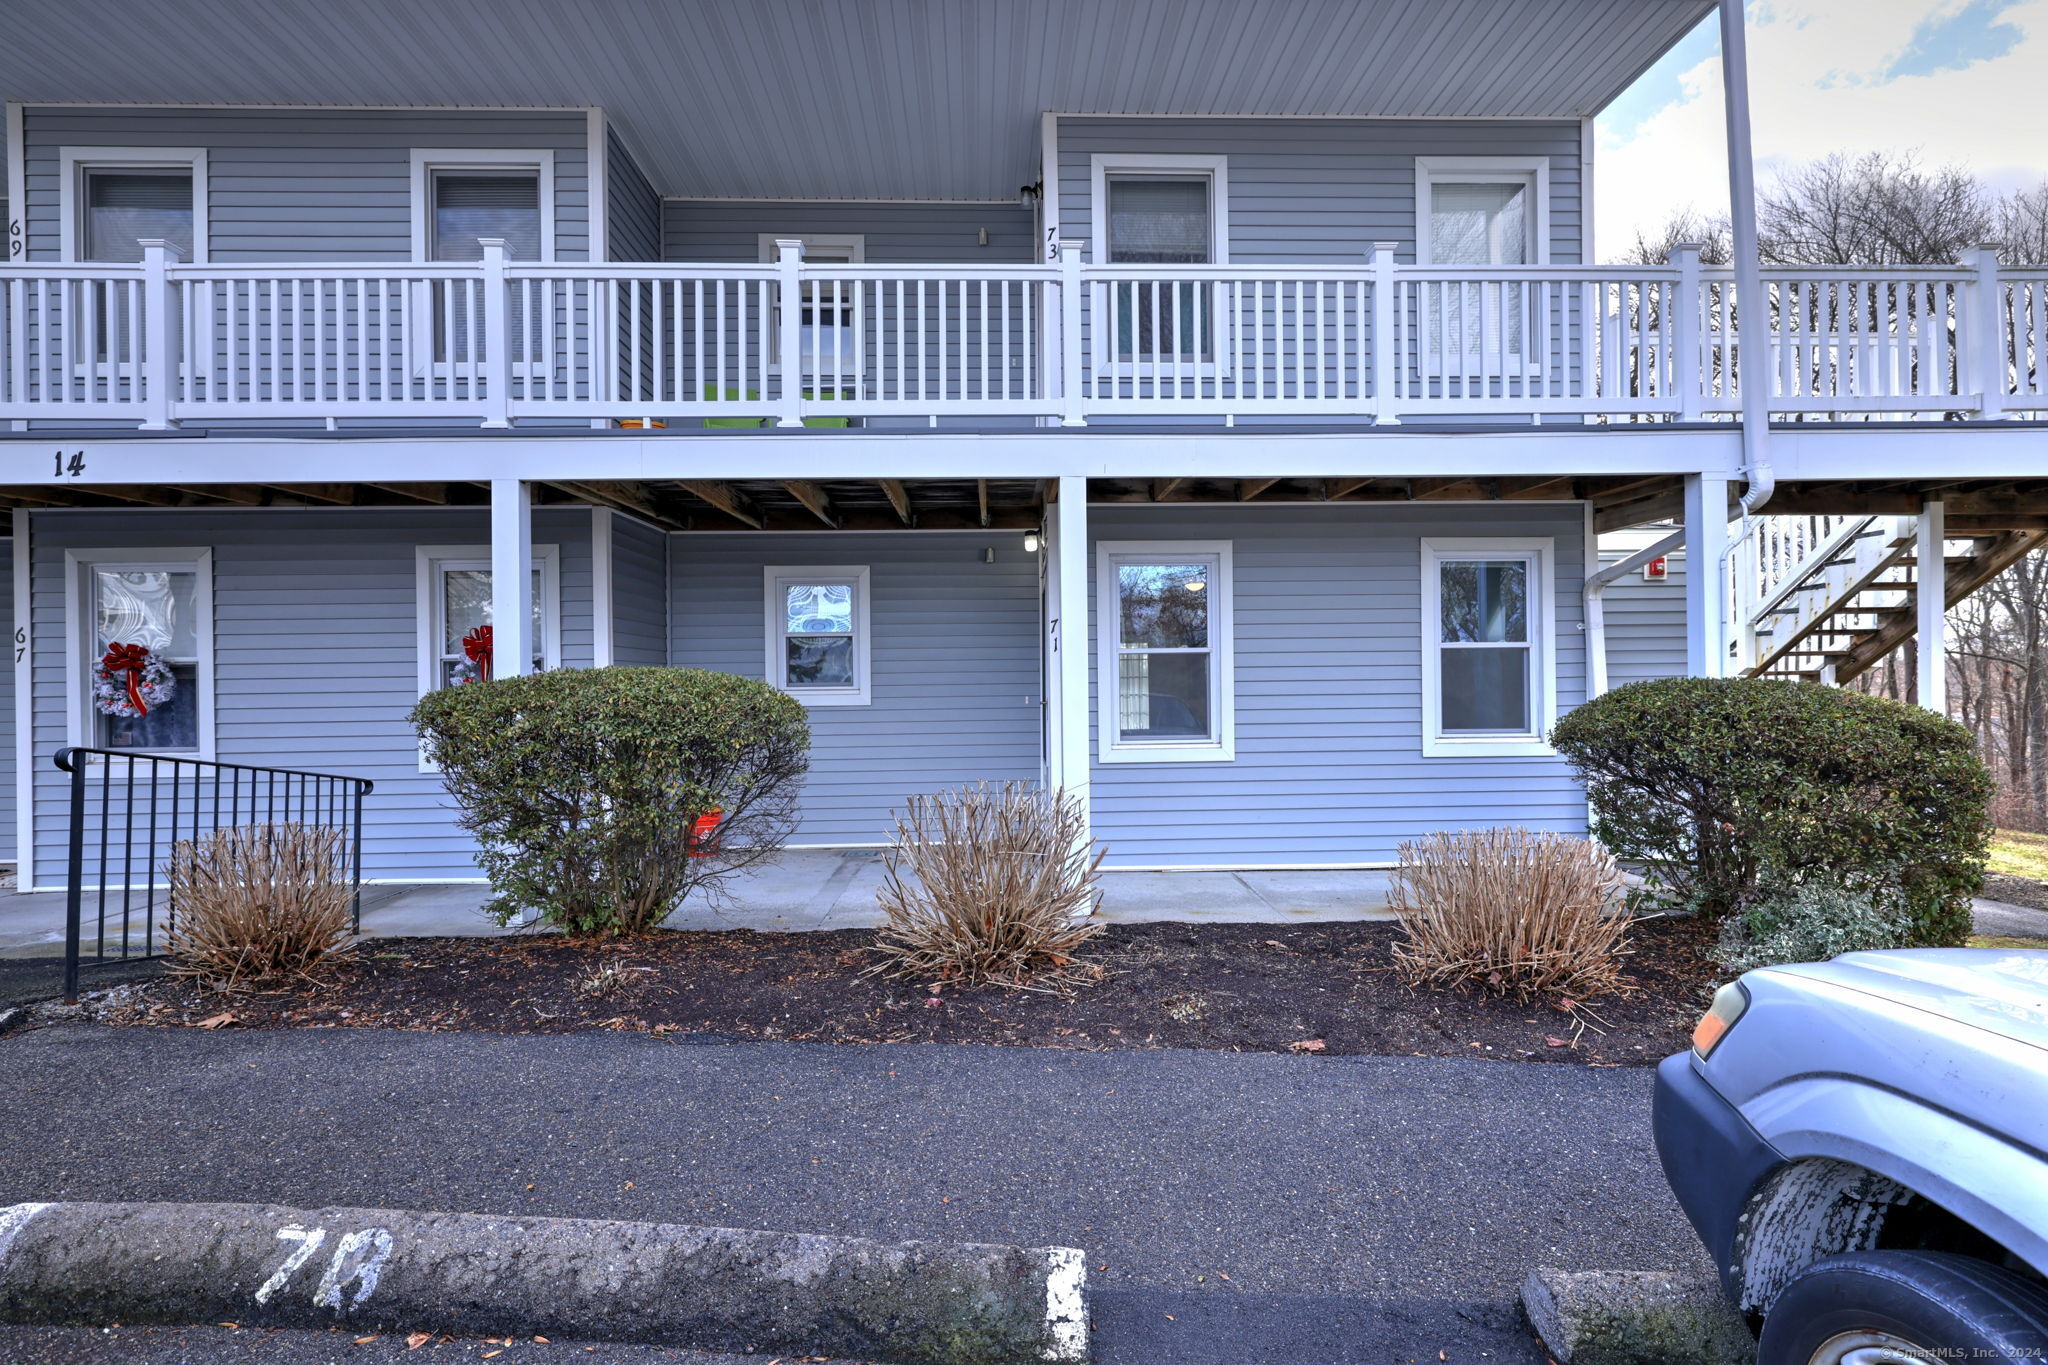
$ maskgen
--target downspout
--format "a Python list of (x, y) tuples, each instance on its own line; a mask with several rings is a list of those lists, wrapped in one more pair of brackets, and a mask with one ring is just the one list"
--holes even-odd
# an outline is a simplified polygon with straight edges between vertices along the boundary
[(1623, 576), (1682, 547), (1686, 538), (1685, 530), (1680, 530), (1636, 553), (1589, 576), (1582, 587), (1588, 639), (1589, 700), (1608, 691), (1606, 644), (1604, 630), (1604, 590)]
[(1752, 340), (1763, 340), (1769, 325), (1762, 280), (1755, 205), (1755, 190), (1743, 0), (1719, 0), (1728, 168), (1731, 208), (1732, 262), (1738, 306), (1738, 353), (1745, 490), (1740, 499), (1743, 531), (1729, 542), (1730, 553), (1748, 531), (1750, 517), (1773, 497), (1776, 479), (1769, 452), (1768, 368), (1751, 366)]

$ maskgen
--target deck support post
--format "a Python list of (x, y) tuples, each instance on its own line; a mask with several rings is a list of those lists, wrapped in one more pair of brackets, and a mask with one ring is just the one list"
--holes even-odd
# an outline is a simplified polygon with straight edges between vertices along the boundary
[(1060, 280), (1060, 350), (1057, 361), (1061, 371), (1061, 425), (1072, 427), (1086, 426), (1086, 397), (1083, 376), (1083, 282), (1081, 257), (1087, 243), (1081, 240), (1063, 240), (1058, 244)]
[(1940, 499), (1927, 499), (1918, 518), (1915, 544), (1917, 692), (1918, 705), (1940, 714), (1947, 715), (1945, 505)]
[(1088, 566), (1087, 479), (1079, 475), (1058, 477), (1058, 497), (1050, 507), (1046, 529), (1045, 630), (1047, 785), (1079, 800), (1085, 816), (1090, 814), (1088, 633)]
[(803, 285), (801, 275), (804, 247), (801, 239), (777, 239), (777, 288), (779, 304), (777, 334), (775, 343), (780, 379), (776, 426), (782, 428), (801, 428), (803, 424), (802, 320), (801, 315)]
[(1397, 313), (1395, 254), (1399, 244), (1392, 242), (1375, 242), (1370, 253), (1372, 381), (1373, 423), (1377, 426), (1399, 426), (1400, 420), (1395, 405), (1399, 374), (1399, 362), (1394, 343)]
[(1729, 673), (1728, 577), (1725, 563), (1729, 546), (1728, 525), (1729, 480), (1725, 475), (1687, 474), (1684, 489), (1684, 520), (1687, 573), (1684, 586), (1687, 624), (1687, 676), (1722, 677)]
[[(167, 430), (176, 428), (173, 398), (180, 370), (179, 341), (183, 332), (175, 290), (169, 278), (170, 267), (183, 261), (182, 248), (166, 240), (151, 238), (139, 241), (143, 252), (142, 311), (143, 321), (142, 352), (137, 369), (144, 395), (142, 430)], [(109, 379), (110, 397), (114, 381)], [(109, 309), (110, 325), (114, 315)]]
[(491, 618), (493, 634), (492, 677), (509, 677), (533, 672), (534, 646), (532, 623), (533, 600), (531, 518), (531, 485), (515, 477), (491, 480)]
[(486, 429), (509, 429), (512, 425), (510, 414), (513, 332), (507, 294), (507, 241), (499, 237), (480, 238), (482, 281), (483, 354), (482, 373), (484, 418), (480, 426)]

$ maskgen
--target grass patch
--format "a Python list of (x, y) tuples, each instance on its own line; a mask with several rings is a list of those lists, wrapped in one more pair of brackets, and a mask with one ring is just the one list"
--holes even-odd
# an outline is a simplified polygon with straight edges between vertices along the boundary
[(2002, 949), (2048, 950), (2048, 939), (2040, 938), (1993, 935), (1974, 935), (1968, 941), (1967, 946), (1973, 948)]
[(1988, 870), (1992, 873), (2048, 881), (2048, 835), (1999, 829), (1991, 842)]

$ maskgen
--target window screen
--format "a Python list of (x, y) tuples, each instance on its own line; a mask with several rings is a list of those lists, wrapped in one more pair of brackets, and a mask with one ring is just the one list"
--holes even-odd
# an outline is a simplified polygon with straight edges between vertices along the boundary
[(1107, 181), (1109, 258), (1111, 263), (1205, 264), (1211, 261), (1209, 181), (1205, 178), (1114, 177)]
[(1438, 265), (1529, 265), (1528, 187), (1521, 183), (1438, 183), (1430, 185), (1431, 260)]
[(139, 262), (142, 258), (141, 240), (161, 238), (178, 246), (188, 260), (192, 257), (194, 196), (193, 176), (188, 172), (135, 171), (89, 171), (86, 176), (85, 258), (97, 262)]
[(440, 261), (478, 261), (482, 259), (481, 238), (504, 238), (510, 259), (536, 261), (541, 258), (541, 220), (538, 173), (478, 173), (437, 172), (433, 185), (433, 259)]

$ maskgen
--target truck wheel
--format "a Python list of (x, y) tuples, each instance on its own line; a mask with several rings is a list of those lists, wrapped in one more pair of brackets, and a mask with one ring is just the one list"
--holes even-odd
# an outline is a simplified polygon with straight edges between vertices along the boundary
[(2041, 1360), (2048, 1351), (2048, 1288), (1983, 1260), (1948, 1253), (1880, 1250), (1839, 1255), (1816, 1263), (1787, 1286), (1767, 1315), (1759, 1342), (1758, 1365), (1924, 1365), (1928, 1359), (1953, 1358), (1956, 1352), (1981, 1360)]

